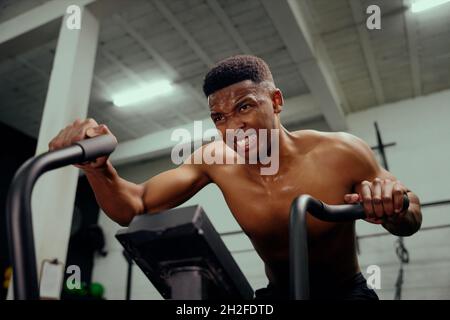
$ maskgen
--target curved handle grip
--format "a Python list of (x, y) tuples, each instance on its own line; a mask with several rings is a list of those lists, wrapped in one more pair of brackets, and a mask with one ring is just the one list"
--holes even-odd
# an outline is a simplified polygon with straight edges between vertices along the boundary
[(31, 197), (34, 185), (40, 176), (48, 171), (56, 169), (72, 164), (94, 160), (99, 157), (108, 155), (117, 147), (117, 141), (113, 135), (104, 135), (77, 142), (68, 147), (57, 150), (47, 152), (35, 157), (31, 158), (21, 166), (14, 177), (9, 190), (7, 199), (6, 208), (8, 228), (8, 237), (13, 268), (14, 268), (13, 276), (14, 294), (15, 299), (23, 300), (28, 299), (36, 300), (39, 299), (38, 277), (36, 265), (36, 257), (33, 230), (31, 201)]
[[(352, 221), (366, 218), (364, 208), (362, 204), (330, 205), (324, 203), (308, 195), (303, 195), (295, 199), (291, 207), (290, 220), (290, 294), (292, 299), (297, 299), (304, 300), (309, 299), (309, 276), (307, 234), (307, 228), (306, 217), (308, 212), (315, 217), (321, 220), (331, 222), (339, 222)], [(403, 201), (403, 209), (406, 210), (409, 206), (410, 202), (407, 194), (404, 194)]]
[[(332, 222), (342, 222), (349, 221), (366, 218), (365, 212), (362, 203), (357, 204), (337, 205), (329, 205), (322, 202), (323, 208), (314, 210), (314, 207), (307, 210), (314, 216), (322, 220)], [(410, 204), (409, 198), (405, 192), (403, 199), (403, 210), (408, 209)]]
[(103, 156), (108, 155), (113, 152), (118, 144), (116, 139), (113, 135), (107, 134), (108, 135), (103, 135), (79, 141), (73, 144), (78, 145), (83, 149), (84, 156), (83, 154), (83, 160), (82, 162), (95, 160), (97, 158)]

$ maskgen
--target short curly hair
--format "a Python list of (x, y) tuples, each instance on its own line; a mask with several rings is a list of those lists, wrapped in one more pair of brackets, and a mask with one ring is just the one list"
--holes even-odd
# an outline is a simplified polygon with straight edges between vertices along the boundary
[(236, 55), (225, 59), (219, 62), (209, 70), (204, 79), (203, 87), (203, 91), (206, 97), (219, 90), (236, 83), (246, 80), (250, 80), (256, 83), (260, 83), (265, 81), (274, 82), (272, 74), (267, 63), (262, 59), (258, 57), (250, 55)]

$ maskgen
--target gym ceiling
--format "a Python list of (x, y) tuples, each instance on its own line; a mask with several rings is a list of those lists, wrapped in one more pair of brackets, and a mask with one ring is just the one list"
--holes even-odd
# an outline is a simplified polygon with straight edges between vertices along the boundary
[[(130, 1), (110, 0), (92, 0), (88, 7), (102, 21), (89, 110), (89, 116), (108, 125), (121, 142), (209, 117), (206, 101), (201, 92), (202, 79), (209, 66), (220, 59), (235, 54), (246, 53), (258, 55), (269, 63), (278, 86), (283, 90), (287, 103), (282, 118), (284, 125), (293, 127), (324, 119), (330, 129), (340, 129), (340, 124), (335, 115), (341, 113), (346, 114), (436, 92), (450, 88), (450, 4), (438, 9), (414, 14), (407, 10), (408, 0), (293, 0), (294, 7), (272, 0), (134, 0)], [(33, 137), (37, 137), (60, 26), (60, 18), (58, 23), (49, 23), (33, 41), (18, 40), (6, 50), (0, 43), (0, 121)], [(158, 97), (145, 104), (128, 108), (118, 108), (111, 103), (114, 93), (162, 79), (170, 81), (176, 85), (173, 93)], [(35, 9), (53, 0), (0, 0), (0, 24), (27, 11)], [(381, 30), (367, 30), (365, 9), (374, 3), (381, 8)], [(333, 97), (326, 104), (325, 96)]]

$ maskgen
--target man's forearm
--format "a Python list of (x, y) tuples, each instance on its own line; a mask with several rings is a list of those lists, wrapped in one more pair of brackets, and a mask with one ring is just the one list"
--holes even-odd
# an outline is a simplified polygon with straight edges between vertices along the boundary
[(410, 203), (408, 210), (401, 218), (396, 218), (390, 219), (383, 223), (383, 227), (392, 234), (398, 236), (409, 236), (415, 233), (419, 230), (421, 226), (422, 218), (420, 204), (419, 200), (417, 196), (411, 192), (408, 192)]
[(143, 213), (144, 207), (142, 199), (143, 187), (125, 180), (120, 177), (115, 169), (109, 161), (108, 161), (105, 167), (91, 170), (85, 170), (86, 176), (94, 192), (97, 202), (104, 212), (113, 220), (122, 225), (127, 225), (135, 215)]

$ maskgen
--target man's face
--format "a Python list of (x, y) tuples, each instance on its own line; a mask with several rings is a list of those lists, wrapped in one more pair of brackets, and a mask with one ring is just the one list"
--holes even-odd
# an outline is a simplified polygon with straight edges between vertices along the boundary
[[(226, 143), (226, 130), (232, 130), (235, 132), (243, 131), (248, 133), (255, 132), (257, 136), (251, 135), (240, 140), (234, 139), (234, 141), (230, 146), (230, 141), (226, 144), (235, 151), (239, 151), (238, 146), (245, 151), (246, 158), (248, 155), (249, 151), (258, 146), (258, 140), (260, 144), (265, 143), (270, 151), (270, 136), (271, 130), (276, 128), (277, 114), (281, 112), (282, 100), (281, 92), (266, 83), (257, 84), (250, 80), (246, 80), (229, 86), (218, 91), (210, 95), (208, 99), (210, 109), (211, 117), (216, 127), (221, 133), (224, 140)], [(265, 129), (267, 133), (267, 141), (259, 141), (259, 129)]]

